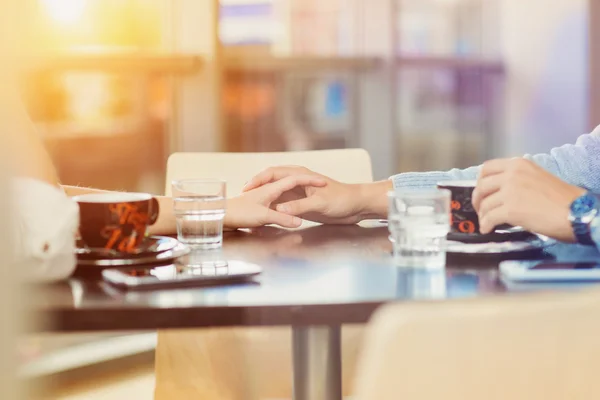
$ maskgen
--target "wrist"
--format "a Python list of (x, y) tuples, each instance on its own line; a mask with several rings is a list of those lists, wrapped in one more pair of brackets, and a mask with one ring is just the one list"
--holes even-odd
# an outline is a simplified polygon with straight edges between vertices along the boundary
[(223, 231), (233, 231), (239, 229), (239, 222), (236, 217), (236, 212), (239, 208), (239, 197), (235, 197), (233, 198), (227, 199), (226, 210), (223, 222)]
[(387, 193), (393, 189), (393, 184), (391, 180), (386, 180), (377, 182), (357, 185), (357, 189), (360, 205), (360, 214), (363, 219), (387, 219), (388, 209)]

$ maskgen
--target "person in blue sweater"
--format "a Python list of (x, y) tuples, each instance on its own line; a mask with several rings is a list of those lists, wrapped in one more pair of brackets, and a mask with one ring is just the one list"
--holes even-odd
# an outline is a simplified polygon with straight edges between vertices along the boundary
[(295, 175), (311, 175), (322, 180), (323, 187), (302, 187), (285, 196), (276, 207), (277, 211), (317, 222), (339, 224), (353, 224), (366, 219), (387, 218), (387, 192), (394, 189), (399, 190), (434, 188), (438, 182), (454, 180), (478, 180), (474, 195), (474, 204), (479, 214), (482, 233), (488, 233), (496, 226), (506, 223), (564, 241), (600, 245), (600, 203), (592, 193), (600, 193), (600, 126), (591, 133), (581, 136), (575, 143), (552, 149), (548, 154), (526, 155), (520, 158), (491, 160), (479, 166), (442, 172), (404, 173), (396, 175), (385, 181), (361, 184), (344, 184), (299, 166), (285, 166), (269, 168), (251, 179), (243, 190), (249, 190)]

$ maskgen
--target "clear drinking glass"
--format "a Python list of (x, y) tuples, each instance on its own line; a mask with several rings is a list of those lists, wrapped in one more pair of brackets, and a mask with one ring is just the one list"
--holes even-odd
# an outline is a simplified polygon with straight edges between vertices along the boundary
[(401, 298), (412, 300), (417, 299), (443, 299), (447, 297), (447, 283), (446, 270), (443, 268), (427, 268), (397, 268), (397, 295)]
[(204, 269), (204, 275), (224, 275), (228, 274), (228, 268), (229, 264), (222, 251), (222, 249), (218, 249), (204, 250), (200, 249), (195, 251), (193, 250), (186, 255), (177, 259), (175, 264), (190, 269)]
[(223, 223), (226, 207), (226, 182), (218, 180), (209, 180), (191, 179), (189, 180), (178, 180), (172, 182), (172, 193), (179, 241), (190, 246), (205, 249), (213, 249), (222, 247), (223, 229)]
[(446, 263), (446, 237), (450, 230), (450, 203), (451, 195), (450, 191), (443, 189), (434, 189), (419, 191), (393, 191), (388, 193), (389, 203), (388, 223), (390, 235), (394, 250), (394, 261), (397, 266), (419, 268), (444, 268)]

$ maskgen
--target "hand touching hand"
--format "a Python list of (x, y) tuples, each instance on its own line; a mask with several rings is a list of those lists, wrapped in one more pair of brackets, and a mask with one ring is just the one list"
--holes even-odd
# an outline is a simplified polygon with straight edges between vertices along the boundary
[[(270, 168), (255, 176), (245, 187), (243, 191), (249, 191), (267, 184), (287, 179), (291, 177), (304, 176), (311, 177), (318, 180), (323, 185), (305, 185), (297, 187), (280, 198), (277, 202), (276, 210), (283, 213), (299, 217), (316, 222), (331, 224), (354, 224), (371, 216), (372, 212), (368, 206), (372, 205), (371, 198), (375, 193), (366, 189), (368, 185), (350, 184), (345, 184), (302, 167), (296, 166), (284, 166)], [(386, 205), (385, 194), (382, 199)]]
[(506, 223), (517, 226), (521, 226), (527, 230), (565, 241), (573, 241), (574, 237), (568, 217), (570, 204), (578, 197), (583, 194), (585, 190), (566, 183), (530, 161), (521, 158), (517, 159), (503, 159), (486, 162), (483, 166), (473, 197), (473, 204), (479, 215), (481, 233), (489, 233), (496, 226)]
[(285, 178), (248, 191), (237, 197), (228, 200), (227, 209), (224, 223), (226, 228), (230, 229), (241, 228), (252, 228), (270, 224), (274, 224), (289, 228), (295, 228), (300, 226), (302, 222), (300, 218), (279, 212), (272, 208), (273, 203), (290, 191), (296, 190), (300, 188), (321, 187), (326, 184), (312, 175), (300, 175), (290, 176)]

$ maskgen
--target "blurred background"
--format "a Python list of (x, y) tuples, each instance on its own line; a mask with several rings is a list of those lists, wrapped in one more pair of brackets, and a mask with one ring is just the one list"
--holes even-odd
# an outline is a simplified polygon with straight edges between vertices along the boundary
[[(174, 151), (284, 151), (362, 147), (372, 154), (376, 178), (383, 179), (395, 173), (471, 166), (493, 157), (548, 151), (551, 147), (569, 143), (600, 122), (600, 83), (591, 72), (600, 58), (596, 36), (592, 32), (600, 23), (596, 0), (103, 0), (30, 0), (28, 11), (34, 29), (26, 37), (26, 48), (33, 51), (21, 86), (28, 110), (53, 157), (63, 183), (109, 189), (162, 193), (164, 186), (166, 159)], [(122, 356), (152, 351), (155, 339), (152, 333), (130, 337), (126, 335), (93, 335), (35, 339), (25, 344), (30, 376), (53, 374)], [(110, 345), (110, 354), (102, 350), (100, 338)]]
[(39, 53), (24, 87), (28, 108), (53, 155), (64, 183), (114, 189), (162, 192), (166, 157), (174, 151), (273, 151), (357, 147), (364, 147), (374, 156), (377, 179), (399, 172), (471, 166), (491, 157), (542, 151), (573, 140), (590, 129), (589, 101), (588, 0), (482, 0), (220, 0), (34, 0), (34, 47)]

